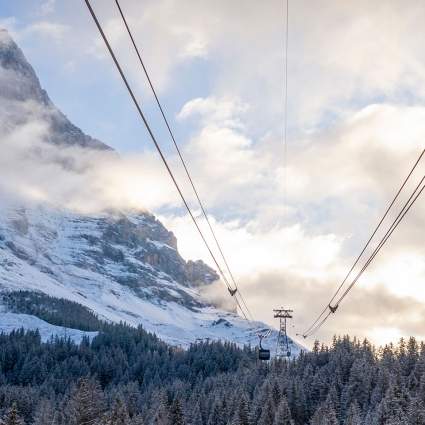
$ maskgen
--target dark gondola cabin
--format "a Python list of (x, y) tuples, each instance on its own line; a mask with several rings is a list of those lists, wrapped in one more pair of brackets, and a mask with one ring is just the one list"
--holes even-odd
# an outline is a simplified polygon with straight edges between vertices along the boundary
[(268, 349), (264, 349), (262, 346), (262, 341), (265, 337), (266, 339), (270, 333), (270, 331), (269, 331), (265, 334), (260, 334), (258, 335), (259, 339), (258, 355), (258, 359), (261, 361), (265, 361), (270, 360), (270, 350)]
[(259, 348), (258, 355), (259, 360), (264, 361), (270, 360), (270, 350), (261, 348)]

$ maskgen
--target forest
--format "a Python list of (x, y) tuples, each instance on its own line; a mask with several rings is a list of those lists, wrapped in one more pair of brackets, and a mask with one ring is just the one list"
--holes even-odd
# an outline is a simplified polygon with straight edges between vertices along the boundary
[[(94, 329), (98, 323), (99, 335), (91, 341), (85, 339), (79, 346), (68, 340), (53, 339), (43, 344), (37, 332), (19, 330), (0, 336), (0, 423), (4, 425), (20, 424), (53, 425), (142, 425), (159, 424), (228, 425), (274, 425), (293, 424), (332, 425), (425, 424), (425, 346), (413, 338), (380, 348), (348, 336), (334, 338), (330, 347), (315, 342), (313, 351), (303, 352), (294, 361), (274, 360), (268, 363), (258, 363), (254, 347), (239, 348), (233, 344), (217, 342), (200, 342), (186, 350), (168, 346), (141, 328), (136, 329), (124, 324), (107, 324), (92, 316), (89, 328)], [(77, 304), (22, 292), (8, 295), (4, 300), (12, 308), (34, 312), (36, 303), (38, 314), (57, 324), (66, 320), (77, 324), (92, 314)]]

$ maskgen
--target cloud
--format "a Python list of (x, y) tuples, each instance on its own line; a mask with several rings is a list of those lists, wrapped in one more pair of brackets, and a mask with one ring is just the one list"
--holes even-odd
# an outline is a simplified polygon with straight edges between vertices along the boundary
[(61, 207), (88, 214), (113, 209), (138, 210), (153, 209), (176, 202), (176, 197), (168, 182), (168, 176), (158, 174), (158, 165), (150, 153), (130, 156), (118, 157), (112, 153), (76, 147), (62, 147), (49, 144), (45, 140), (48, 136), (49, 128), (47, 123), (40, 121), (31, 121), (2, 139), (2, 155), (0, 159), (0, 166), (2, 170), (2, 179), (0, 186), (1, 191), (24, 201), (42, 202), (53, 207)]
[[(157, 89), (171, 95), (185, 91), (172, 101), (174, 105), (182, 104), (176, 120), (189, 136), (181, 146), (198, 187), (255, 316), (273, 323), (269, 307), (284, 303), (295, 307), (297, 322), (304, 327), (323, 306), (352, 263), (424, 145), (425, 115), (424, 47), (420, 28), (425, 12), (421, 2), (414, 0), (407, 9), (401, 2), (339, 2), (324, 0), (319, 10), (304, 0), (294, 3), (290, 10), (289, 71), (289, 127), (287, 200), (284, 204), (282, 125), (283, 52), (282, 45), (283, 3), (271, 0), (260, 7), (254, 2), (228, 1), (207, 2), (162, 0), (143, 2), (127, 1), (124, 7)], [(132, 207), (141, 205), (160, 212), (164, 221), (176, 232), (183, 255), (210, 261), (187, 217), (177, 209), (179, 201), (153, 152), (120, 159), (97, 157), (98, 153), (83, 154), (77, 150), (65, 150), (76, 161), (89, 159), (98, 165), (92, 169), (85, 162), (81, 176), (53, 165), (43, 169), (19, 152), (19, 163), (29, 168), (28, 176), (8, 177), (19, 189), (74, 208)], [(425, 277), (423, 252), (424, 204), (420, 199), (334, 318), (318, 336), (324, 339), (345, 331), (379, 340), (381, 334), (413, 334), (423, 337), (420, 322), (424, 301), (420, 289)], [(90, 20), (81, 20), (69, 9), (66, 22), (84, 22), (72, 36), (60, 39), (68, 61), (85, 70), (93, 61), (108, 58)], [(110, 38), (134, 81), (146, 88), (113, 4), (94, 3)], [(170, 162), (191, 204), (197, 208), (176, 157), (170, 154)], [(36, 139), (49, 129), (36, 120), (17, 138)], [(62, 157), (66, 153), (51, 148), (46, 157)], [(396, 312), (404, 317), (400, 324)], [(202, 91), (196, 87), (201, 78)], [(423, 167), (413, 177), (419, 177)]]
[[(85, 213), (93, 213), (110, 209), (151, 209), (174, 204), (179, 201), (174, 190), (169, 184), (168, 177), (162, 170), (156, 157), (150, 152), (144, 152), (134, 155), (120, 157), (114, 152), (62, 144), (56, 130), (52, 128), (52, 114), (59, 113), (52, 107), (33, 100), (21, 101), (4, 97), (1, 102), (0, 115), (0, 127), (1, 145), (0, 168), (2, 172), (0, 183), (0, 191), (9, 198), (17, 198), (22, 201), (40, 202), (56, 207), (66, 208)], [(6, 80), (1, 81), (7, 85), (7, 75), (2, 74)], [(49, 142), (54, 139), (58, 144)]]
[(42, 16), (48, 15), (54, 12), (56, 4), (56, 0), (45, 0), (41, 5), (39, 14)]
[[(212, 98), (191, 100), (182, 109), (179, 116), (186, 119), (197, 114), (201, 117), (199, 126), (188, 145), (187, 151), (201, 194), (218, 214), (211, 218), (229, 261), (255, 317), (273, 323), (270, 314), (271, 308), (277, 303), (293, 306), (300, 315), (298, 321), (306, 328), (327, 302), (355, 259), (422, 149), (425, 132), (422, 107), (397, 106), (392, 104), (370, 105), (348, 116), (336, 126), (313, 132), (300, 141), (300, 146), (288, 159), (288, 197), (290, 214), (282, 217), (283, 192), (281, 160), (269, 154), (277, 149), (274, 140), (257, 143), (249, 139), (243, 126), (233, 125), (247, 109), (231, 108), (227, 99)], [(327, 326), (318, 336), (329, 340), (333, 333), (345, 332), (345, 327), (354, 334), (384, 341), (378, 334), (398, 336), (398, 332), (424, 336), (418, 325), (425, 300), (419, 293), (425, 276), (425, 263), (423, 255), (423, 234), (417, 230), (424, 227), (425, 205), (419, 200), (356, 286), (338, 313), (338, 319)], [(209, 262), (208, 255), (186, 216), (166, 216), (161, 218), (177, 234), (181, 250), (185, 256), (202, 258)], [(422, 161), (395, 208), (397, 212), (425, 171)], [(397, 324), (398, 302), (405, 313), (404, 324)], [(353, 301), (362, 306), (362, 319), (358, 320), (359, 309), (350, 307)], [(379, 232), (366, 254), (372, 251), (383, 232)], [(396, 214), (392, 213), (384, 223), (386, 229)], [(413, 312), (409, 314), (408, 307), (411, 300)], [(208, 229), (203, 222), (206, 235)]]
[(221, 98), (209, 97), (207, 98), (196, 98), (191, 100), (184, 104), (181, 110), (177, 115), (177, 119), (182, 120), (195, 117), (197, 123), (213, 125), (212, 124), (238, 129), (243, 129), (244, 127), (242, 118), (245, 112), (249, 109), (248, 105), (243, 103), (239, 98)]
[[(0, 19), (0, 27), (7, 30), (12, 35), (14, 40), (18, 41), (39, 39), (44, 42), (46, 38), (51, 42), (52, 41), (63, 44), (70, 33), (71, 28), (68, 25), (43, 19), (41, 20), (36, 20), (25, 26), (21, 26), (18, 20), (14, 17)], [(5, 31), (4, 34), (5, 39), (10, 39), (10, 37)]]
[[(255, 144), (245, 133), (245, 128), (236, 124), (247, 109), (235, 103), (215, 98), (198, 100), (183, 108), (185, 120), (197, 113), (202, 115), (198, 128), (186, 148), (202, 195), (213, 208), (212, 222), (240, 286), (255, 317), (273, 323), (269, 310), (277, 303), (292, 306), (297, 313), (297, 326), (302, 328), (326, 302), (344, 275), (371, 229), (371, 217), (378, 217), (397, 186), (413, 162), (417, 152), (416, 138), (420, 140), (422, 108), (402, 108), (385, 105), (368, 107), (350, 117), (338, 127), (311, 135), (299, 152), (289, 162), (290, 170), (299, 174), (298, 191), (289, 191), (290, 216), (283, 220), (276, 217), (280, 210), (283, 190), (278, 162), (264, 147), (269, 143)], [(61, 147), (44, 143), (50, 132), (49, 123), (33, 102), (19, 104), (27, 113), (15, 113), (28, 118), (13, 129), (3, 126), (1, 167), (3, 179), (0, 185), (2, 191), (18, 197), (87, 213), (116, 208), (122, 210), (138, 208), (162, 211), (161, 219), (178, 237), (180, 250), (185, 258), (200, 258), (212, 263), (188, 216), (175, 212), (180, 202), (161, 165), (152, 151), (121, 158), (114, 154), (72, 147)], [(378, 332), (395, 334), (396, 318), (388, 313), (400, 303), (405, 307), (414, 296), (414, 310), (397, 329), (420, 334), (417, 320), (424, 301), (414, 293), (420, 289), (425, 275), (420, 229), (424, 224), (423, 203), (397, 233), (356, 287), (338, 312), (340, 319), (330, 323), (318, 336), (328, 340), (333, 332), (341, 332), (348, 328), (358, 335), (372, 337), (378, 342)], [(397, 130), (403, 135), (412, 127), (410, 142), (398, 147), (384, 142), (390, 116), (391, 134), (397, 141)], [(217, 294), (225, 294), (224, 289), (213, 287), (204, 296), (218, 300)], [(357, 299), (365, 318), (355, 320), (358, 310), (350, 307)], [(381, 312), (367, 321), (366, 309), (372, 313), (373, 305)], [(172, 168), (178, 168), (177, 158), (170, 157)], [(327, 153), (319, 156), (318, 142)], [(335, 208), (329, 206), (329, 199), (335, 199)], [(400, 168), (401, 157), (406, 166), (405, 171)], [(204, 231), (208, 234), (206, 223), (200, 220)], [(360, 231), (353, 236), (353, 228)], [(209, 235), (210, 245), (215, 246)]]
[[(301, 1), (291, 6), (289, 25), (289, 120), (294, 132), (322, 125), (358, 105), (365, 105), (378, 98), (396, 101), (411, 99), (422, 100), (425, 94), (424, 63), (419, 58), (424, 57), (424, 47), (420, 42), (421, 38), (419, 22), (425, 18), (425, 13), (419, 1), (414, 1), (408, 9), (401, 3), (372, 4), (364, 0), (354, 3), (325, 0), (318, 11), (308, 1)], [(161, 89), (169, 87), (175, 79), (185, 79), (185, 74), (176, 72), (182, 64), (195, 58), (202, 58), (213, 72), (212, 91), (215, 95), (241, 98), (252, 106), (250, 117), (253, 125), (266, 127), (279, 125), (282, 119), (283, 65), (283, 34), (284, 12), (282, 2), (271, 1), (259, 8), (257, 4), (242, 1), (202, 3), (190, 0), (183, 7), (179, 1), (147, 1), (142, 6), (139, 2), (129, 1), (125, 6), (129, 21), (157, 85)], [(114, 8), (96, 7), (106, 23), (107, 32), (120, 52), (128, 50), (128, 41)], [(130, 73), (137, 69), (135, 58), (126, 52), (125, 58)]]
[(39, 36), (47, 38), (57, 41), (62, 41), (67, 34), (69, 34), (70, 29), (67, 25), (46, 21), (39, 21), (32, 24), (25, 28), (25, 30), (21, 32), (21, 37), (28, 37)]
[(302, 333), (310, 326), (320, 312), (334, 290), (334, 282), (330, 279), (326, 281), (312, 277), (308, 278), (302, 278), (296, 274), (284, 272), (280, 273), (265, 273), (251, 278), (245, 285), (245, 295), (249, 303), (255, 293), (258, 310), (257, 317), (271, 324), (275, 323), (272, 314), (272, 309), (281, 305), (294, 308), (294, 327), (290, 327), (290, 334), (302, 343), (309, 345), (317, 338), (323, 341), (330, 341), (333, 335), (348, 334), (370, 339), (377, 344), (395, 342), (399, 335), (409, 336), (413, 335), (421, 339), (425, 338), (422, 321), (425, 308), (423, 303), (411, 296), (400, 296), (389, 291), (383, 284), (372, 288), (355, 288), (333, 317), (333, 314), (322, 328), (315, 334), (307, 340), (296, 336), (296, 333)]

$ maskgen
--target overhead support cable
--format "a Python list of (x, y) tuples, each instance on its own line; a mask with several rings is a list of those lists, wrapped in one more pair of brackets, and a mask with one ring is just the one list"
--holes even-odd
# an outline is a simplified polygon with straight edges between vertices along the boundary
[[(283, 136), (284, 152), (284, 156), (283, 160), (284, 166), (283, 184), (284, 184), (283, 190), (284, 200), (284, 208), (288, 208), (287, 202), (288, 194), (287, 186), (288, 188), (288, 177), (287, 173), (288, 159), (287, 161), (288, 154), (287, 137), (288, 115), (288, 56), (289, 34), (289, 0), (285, 0), (286, 4), (286, 12), (284, 17), (285, 21), (284, 46), (284, 68), (283, 91), (283, 96), (284, 100), (283, 105), (284, 109)], [(283, 211), (284, 215), (287, 212)]]
[(374, 259), (379, 252), (391, 236), (395, 230), (424, 190), (425, 186), (423, 183), (425, 181), (425, 177), (424, 175), (414, 190), (398, 215), (375, 250), (361, 270), (356, 276), (352, 282), (346, 289), (336, 302), (337, 307), (347, 295), (352, 288), (366, 269)]
[(310, 326), (302, 335), (305, 336), (310, 333), (311, 329), (313, 329), (326, 313), (329, 309), (331, 313), (334, 313), (333, 309), (335, 308), (335, 312), (337, 307), (332, 307), (332, 304), (341, 290), (368, 247), (392, 208), (414, 172), (425, 154), (425, 148), (420, 154), (410, 171), (387, 208), (384, 214), (378, 223), (369, 239), (368, 240), (359, 255), (343, 280), (336, 290), (328, 304), (324, 308), (316, 319)]
[[(304, 338), (312, 335), (324, 324), (331, 314), (335, 313), (341, 303), (358, 281), (362, 275), (372, 262), (394, 232), (414, 204), (425, 189), (425, 174), (416, 186), (392, 223), (366, 262), (347, 288), (332, 306), (330, 301), (324, 310), (325, 312), (329, 309), (328, 313), (326, 315), (322, 314), (303, 335)], [(412, 170), (414, 170), (425, 152), (424, 150)], [(335, 294), (332, 300), (336, 298)], [(412, 171), (409, 175), (409, 178), (411, 175)]]
[(229, 287), (228, 289), (231, 296), (239, 296), (248, 314), (252, 320), (252, 315), (238, 286), (225, 255), (214, 230), (198, 191), (191, 175), (187, 164), (179, 147), (174, 134), (164, 111), (164, 109), (160, 101), (146, 66), (142, 58), (141, 52), (135, 41), (135, 39), (129, 25), (123, 10), (118, 0), (115, 0), (116, 5), (139, 61), (155, 99), (170, 136), (186, 175), (194, 193), (203, 216), (207, 224), (215, 242), (216, 246), (225, 265), (227, 271), (235, 288), (233, 289)]
[[(207, 241), (199, 225), (188, 204), (176, 179), (147, 120), (142, 110), (118, 60), (91, 5), (89, 0), (85, 0), (86, 5), (107, 48), (133, 102), (156, 149), (181, 199), (205, 245), (219, 272), (224, 284), (229, 288), (231, 287)], [(233, 297), (242, 314), (247, 321), (248, 319), (237, 298)]]
[(378, 246), (371, 255), (366, 263), (358, 274), (349, 286), (345, 291), (340, 297), (333, 308), (329, 305), (329, 311), (319, 323), (308, 332), (309, 333), (302, 336), (305, 338), (312, 335), (318, 331), (326, 321), (332, 313), (334, 313), (343, 300), (365, 271), (388, 240), (394, 231), (398, 226), (410, 209), (415, 202), (422, 193), (425, 188), (424, 184), (420, 189), (420, 186), (425, 179), (425, 175), (421, 181), (415, 189), (411, 195), (408, 202), (404, 206), (402, 210), (399, 214), (396, 219), (392, 224), (390, 228), (380, 242)]

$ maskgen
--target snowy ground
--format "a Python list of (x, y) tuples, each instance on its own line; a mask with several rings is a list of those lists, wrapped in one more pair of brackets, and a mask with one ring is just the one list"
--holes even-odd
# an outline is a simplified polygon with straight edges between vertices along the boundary
[(52, 325), (34, 316), (25, 314), (5, 313), (0, 313), (0, 333), (4, 333), (9, 334), (14, 330), (23, 328), (25, 330), (38, 330), (41, 336), (42, 341), (45, 342), (54, 337), (65, 338), (69, 338), (77, 344), (81, 343), (83, 337), (87, 337), (90, 339), (94, 338), (99, 332), (88, 332)]
[[(198, 340), (222, 340), (254, 346), (258, 344), (257, 333), (268, 327), (264, 323), (246, 321), (236, 314), (225, 311), (206, 304), (199, 295), (198, 290), (177, 281), (170, 276), (141, 261), (139, 253), (124, 243), (109, 242), (104, 236), (104, 230), (111, 220), (105, 216), (93, 217), (81, 216), (62, 211), (42, 208), (18, 209), (4, 210), (0, 220), (0, 290), (7, 291), (25, 290), (40, 291), (51, 296), (67, 299), (82, 304), (94, 312), (102, 319), (117, 323), (122, 321), (135, 326), (140, 325), (168, 343), (185, 347)], [(103, 254), (106, 244), (108, 249), (119, 251), (121, 260), (110, 259)], [(264, 343), (265, 347), (275, 348), (277, 333), (275, 329)], [(141, 231), (146, 224), (142, 215), (130, 218), (137, 221), (137, 231)], [(3, 323), (1, 329), (22, 326), (17, 316), (15, 322)], [(35, 327), (44, 323), (28, 316), (25, 325)], [(136, 292), (126, 281), (138, 278)], [(293, 344), (293, 354), (297, 355), (302, 347)], [(5, 316), (12, 320), (13, 316)]]

